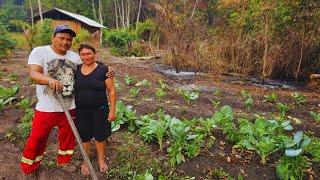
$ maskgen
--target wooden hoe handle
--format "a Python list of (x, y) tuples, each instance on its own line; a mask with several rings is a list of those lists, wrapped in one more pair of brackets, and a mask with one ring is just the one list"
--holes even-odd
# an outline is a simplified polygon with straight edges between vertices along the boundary
[(90, 160), (87, 155), (82, 146), (82, 141), (77, 130), (67, 107), (66, 106), (66, 105), (61, 94), (57, 94), (56, 96), (60, 104), (61, 104), (68, 121), (73, 133), (76, 138), (77, 142), (79, 146), (83, 157), (88, 166), (89, 166), (90, 174), (93, 180), (98, 180), (97, 176), (90, 161)]

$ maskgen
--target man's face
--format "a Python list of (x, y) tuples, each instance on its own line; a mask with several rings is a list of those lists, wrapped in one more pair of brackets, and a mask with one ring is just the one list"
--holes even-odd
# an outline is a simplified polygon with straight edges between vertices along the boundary
[(73, 37), (70, 34), (66, 33), (57, 33), (52, 39), (52, 45), (53, 45), (55, 50), (60, 52), (61, 53), (65, 53), (71, 48), (72, 44)]

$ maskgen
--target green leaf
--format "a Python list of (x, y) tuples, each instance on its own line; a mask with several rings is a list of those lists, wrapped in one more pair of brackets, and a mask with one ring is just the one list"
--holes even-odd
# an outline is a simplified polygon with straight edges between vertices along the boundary
[(299, 155), (300, 155), (300, 154), (302, 151), (302, 149), (286, 149), (285, 151), (285, 155), (289, 157), (295, 157)]
[(185, 158), (183, 154), (180, 152), (179, 153), (178, 152), (176, 156), (177, 164), (180, 164), (181, 162), (185, 162)]
[(299, 131), (295, 133), (294, 136), (294, 143), (298, 146), (296, 147), (300, 147), (300, 144), (303, 137), (303, 131)]

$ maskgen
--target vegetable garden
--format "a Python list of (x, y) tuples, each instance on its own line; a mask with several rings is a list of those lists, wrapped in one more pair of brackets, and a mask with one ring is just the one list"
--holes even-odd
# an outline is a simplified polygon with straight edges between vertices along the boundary
[[(174, 77), (169, 77), (154, 70), (154, 60), (128, 60), (111, 56), (107, 62), (116, 70), (116, 85), (118, 93), (117, 112), (117, 120), (112, 123), (113, 133), (107, 147), (107, 156), (110, 166), (108, 175), (99, 174), (99, 178), (104, 179), (255, 179), (263, 178), (268, 179), (298, 179), (319, 178), (320, 143), (319, 136), (319, 90), (305, 87), (296, 87), (296, 89), (271, 89), (254, 86), (245, 81), (233, 80), (228, 77), (214, 75), (209, 73), (195, 74), (188, 80), (180, 80)], [(5, 179), (15, 174), (19, 174), (18, 162), (23, 144), (30, 130), (35, 100), (35, 86), (29, 81), (25, 62), (26, 54), (22, 53), (3, 63), (2, 62), (0, 95), (2, 124), (1, 129), (1, 151), (5, 153), (1, 159), (7, 163), (0, 170), (2, 175)], [(40, 171), (42, 177), (48, 178), (67, 177), (77, 179), (82, 178), (79, 172), (72, 174), (66, 174), (55, 167), (56, 143), (55, 130), (49, 138), (49, 145)], [(81, 156), (78, 149), (72, 162), (80, 166)]]

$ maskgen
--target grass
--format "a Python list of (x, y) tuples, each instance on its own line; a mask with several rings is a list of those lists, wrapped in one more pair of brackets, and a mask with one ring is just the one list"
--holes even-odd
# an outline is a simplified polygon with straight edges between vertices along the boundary
[(136, 134), (128, 132), (124, 132), (126, 133), (121, 134), (119, 138), (124, 140), (125, 144), (118, 147), (114, 150), (117, 154), (113, 164), (108, 171), (107, 179), (135, 179), (140, 176), (146, 174), (147, 171), (150, 174), (155, 177), (167, 179), (188, 179), (188, 177), (184, 177), (172, 171), (175, 171), (169, 167), (166, 161), (165, 161), (160, 157), (156, 157), (152, 154), (152, 150), (148, 145), (144, 143), (139, 140)]
[(14, 32), (10, 32), (12, 33), (9, 33), (10, 37), (16, 41), (17, 43), (16, 48), (21, 50), (28, 51), (30, 50), (27, 40), (24, 35), (23, 33)]

